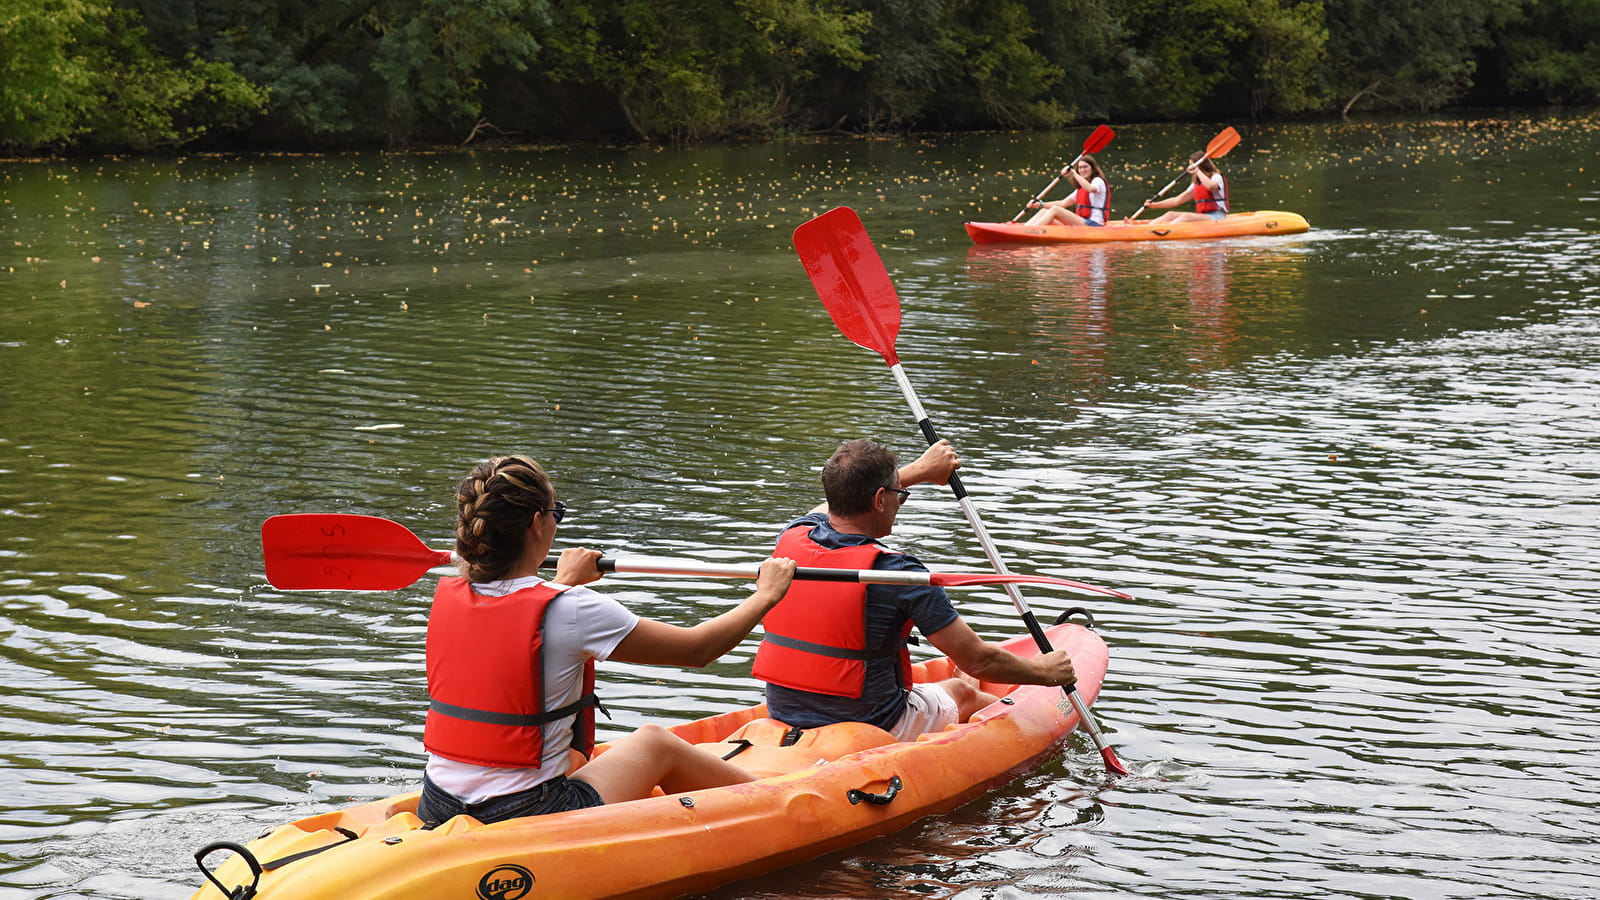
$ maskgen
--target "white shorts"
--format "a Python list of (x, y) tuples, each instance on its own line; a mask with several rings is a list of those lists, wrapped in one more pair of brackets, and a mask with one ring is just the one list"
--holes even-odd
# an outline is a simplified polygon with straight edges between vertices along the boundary
[(913, 741), (921, 734), (939, 731), (958, 721), (958, 708), (954, 699), (942, 688), (935, 684), (915, 684), (907, 695), (907, 708), (890, 733), (897, 741)]

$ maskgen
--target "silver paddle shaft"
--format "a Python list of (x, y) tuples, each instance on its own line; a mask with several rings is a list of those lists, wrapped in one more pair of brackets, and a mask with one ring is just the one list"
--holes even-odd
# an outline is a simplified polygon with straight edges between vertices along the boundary
[[(949, 483), (987, 558), (997, 573), (1009, 573), (1008, 569), (958, 476), (952, 473)], [(920, 429), (930, 445), (936, 443), (939, 438), (911, 383), (898, 362), (889, 367), (908, 403)], [(1033, 612), (1015, 584), (1004, 584), (1004, 589), (1035, 639), (1041, 653), (1047, 653), (1052, 649), (1048, 639)], [(1111, 752), (1081, 696), (1072, 685), (1067, 685), (1065, 691), (1079, 717), (1080, 722), (1088, 733), (1096, 747), (1109, 762)]]

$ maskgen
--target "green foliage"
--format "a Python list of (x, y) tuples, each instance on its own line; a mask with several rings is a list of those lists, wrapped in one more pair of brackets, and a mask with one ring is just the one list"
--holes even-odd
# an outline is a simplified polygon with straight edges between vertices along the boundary
[(94, 32), (109, 13), (109, 2), (81, 0), (0, 0), (0, 147), (27, 150), (70, 141), (88, 129), (87, 116), (96, 104), (96, 84), (100, 77), (93, 64), (78, 51), (79, 36)]
[(0, 149), (166, 148), (234, 134), (251, 143), (366, 146), (459, 141), (487, 125), (504, 134), (698, 140), (820, 129), (1039, 128), (1090, 120), (1296, 115), (1382, 108), (1425, 110), (1456, 102), (1600, 102), (1600, 0), (0, 0)]
[(1472, 84), (1478, 50), (1490, 42), (1490, 26), (1514, 14), (1522, 0), (1328, 0), (1329, 62), (1327, 66), (1330, 92), (1343, 100), (1341, 111), (1347, 113), (1359, 103), (1373, 102), (1383, 106), (1421, 110), (1437, 109), (1462, 95)]
[(1600, 103), (1600, 0), (1540, 0), (1529, 5), (1526, 16), (1513, 23), (1502, 40), (1504, 46), (1508, 88), (1514, 93), (1541, 102), (1566, 103)]
[(228, 65), (189, 55), (177, 63), (153, 52), (135, 13), (93, 0), (47, 0), (43, 4), (26, 0), (0, 0), (0, 108), (0, 145), (28, 149), (78, 140), (87, 145), (141, 150), (184, 145), (216, 129), (237, 129), (263, 107), (266, 93), (243, 78)]
[(1317, 108), (1320, 103), (1315, 74), (1327, 41), (1322, 0), (1185, 0), (1177, 5), (1151, 0), (1124, 0), (1119, 9), (1125, 44), (1122, 99), (1132, 109), (1147, 115), (1182, 117), (1230, 111), (1293, 113)]
[(996, 125), (1004, 127), (1057, 127), (1067, 122), (1066, 112), (1049, 93), (1062, 76), (1062, 70), (1027, 43), (1037, 33), (1024, 0), (959, 0), (950, 4), (951, 16), (943, 37), (961, 64), (946, 74), (942, 98), (946, 120), (961, 127)]
[(825, 0), (625, 0), (618, 2), (561, 3), (544, 38), (547, 51), (541, 58), (546, 76), (559, 85), (598, 85), (615, 102), (616, 110), (638, 138), (699, 139), (751, 128), (780, 126), (790, 113), (790, 100), (815, 78), (819, 67), (859, 68), (865, 58), (858, 35), (870, 24), (870, 15), (848, 12)]
[(391, 0), (374, 4), (364, 23), (378, 35), (370, 69), (381, 78), (386, 88), (387, 137), (391, 146), (407, 144), (424, 118), (457, 129), (474, 121), (480, 110), (481, 72), (487, 64), (502, 64), (521, 70), (540, 47), (533, 32), (548, 23), (545, 0)]

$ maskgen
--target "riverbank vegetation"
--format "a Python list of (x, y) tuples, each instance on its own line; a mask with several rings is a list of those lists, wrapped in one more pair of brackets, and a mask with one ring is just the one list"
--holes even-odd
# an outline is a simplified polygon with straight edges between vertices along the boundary
[(1426, 111), (1457, 105), (1534, 105), (1600, 102), (1600, 0), (471, 0), (0, 0), (0, 150), (7, 152), (140, 151), (186, 147), (324, 149), (564, 140), (692, 141), (832, 130), (851, 132), (1059, 127), (1073, 122), (1332, 115), (1383, 110)]

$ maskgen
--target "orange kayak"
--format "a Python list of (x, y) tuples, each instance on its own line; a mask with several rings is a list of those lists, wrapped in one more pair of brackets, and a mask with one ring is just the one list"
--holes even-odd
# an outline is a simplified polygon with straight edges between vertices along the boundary
[[(953, 809), (1016, 776), (1055, 751), (1079, 719), (1060, 688), (983, 684), (1003, 699), (976, 713), (970, 721), (902, 743), (870, 724), (847, 723), (801, 732), (797, 740), (760, 705), (670, 727), (683, 738), (723, 754), (750, 744), (731, 758), (762, 778), (752, 783), (489, 824), (462, 815), (427, 831), (415, 814), (416, 792), (288, 823), (245, 846), (218, 841), (196, 853), (207, 880), (193, 900), (223, 900), (252, 885), (255, 900), (414, 900), (424, 898), (575, 900), (579, 898), (669, 898), (703, 891), (848, 847), (903, 828), (919, 818)], [(1081, 624), (1069, 623), (1046, 629), (1053, 646), (1070, 652), (1079, 678), (1077, 687), (1085, 702), (1095, 700), (1107, 669), (1109, 651), (1099, 636)], [(948, 659), (917, 664), (916, 681), (939, 680), (954, 674)], [(1025, 636), (1006, 644), (1020, 655), (1035, 655), (1033, 640)]]
[(978, 243), (1088, 243), (1094, 242), (1188, 240), (1274, 234), (1293, 234), (1308, 231), (1310, 226), (1305, 218), (1292, 212), (1276, 211), (1258, 211), (1232, 214), (1220, 220), (1153, 225), (1137, 221), (1131, 224), (1114, 223), (1099, 227), (1057, 225), (1035, 226), (1018, 223), (965, 223), (965, 228), (972, 240)]

